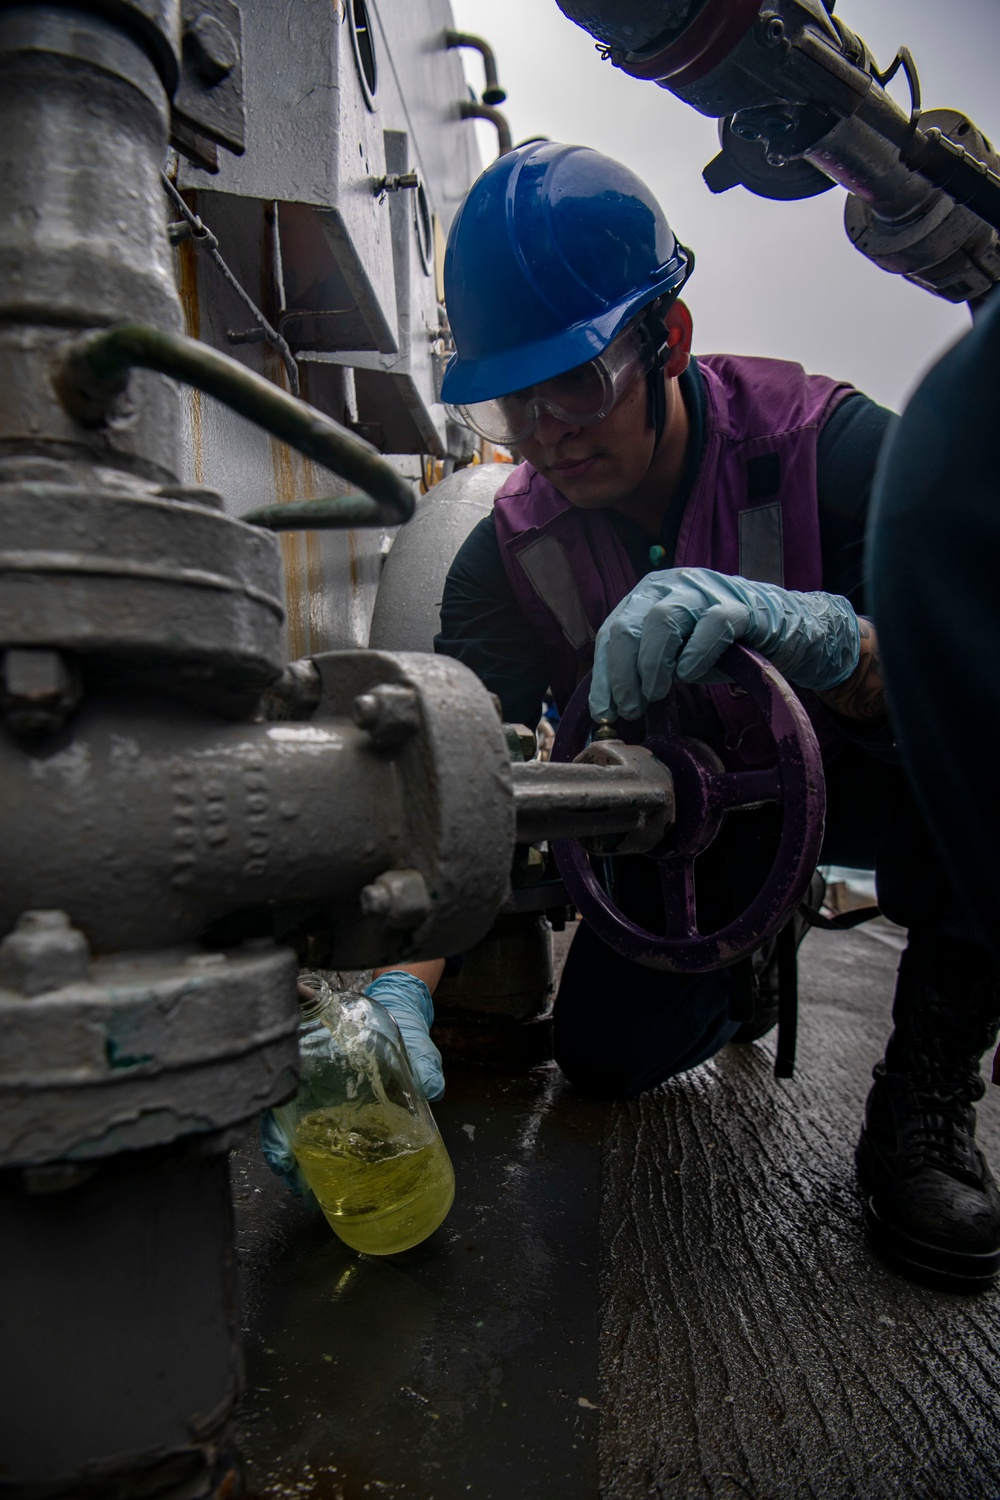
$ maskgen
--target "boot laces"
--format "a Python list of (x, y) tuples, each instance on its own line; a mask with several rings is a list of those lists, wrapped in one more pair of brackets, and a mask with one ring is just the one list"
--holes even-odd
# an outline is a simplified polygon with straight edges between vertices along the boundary
[(982, 1157), (974, 1141), (974, 1123), (973, 1102), (982, 1098), (986, 1088), (979, 1074), (957, 1076), (953, 1070), (935, 1067), (924, 1059), (924, 1066), (905, 1074), (909, 1086), (900, 1163), (907, 1172), (933, 1166), (951, 1175), (979, 1184), (983, 1181)]

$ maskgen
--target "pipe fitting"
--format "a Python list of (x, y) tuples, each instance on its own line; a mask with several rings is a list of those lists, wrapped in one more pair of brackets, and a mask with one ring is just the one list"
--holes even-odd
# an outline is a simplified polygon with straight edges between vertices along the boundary
[(416, 502), (410, 484), (367, 443), (306, 403), (290, 395), (225, 354), (199, 341), (152, 326), (125, 323), (90, 333), (61, 346), (54, 355), (52, 382), (65, 409), (85, 427), (106, 424), (132, 370), (145, 369), (179, 380), (211, 396), (319, 464), (357, 485), (367, 493), (263, 507), (245, 514), (242, 520), (276, 530), (355, 526), (394, 526), (411, 519)]
[[(0, 891), (0, 934), (12, 929), (21, 911), (44, 907), (66, 911), (98, 954), (218, 940), (218, 924), (237, 923), (239, 934), (271, 931), (270, 904), (304, 920), (329, 921), (337, 967), (360, 968), (412, 954), (459, 951), (481, 936), (507, 895), (514, 820), (504, 736), (482, 684), (459, 664), (420, 656), (346, 651), (314, 658), (321, 699), (302, 720), (224, 723), (212, 714), (136, 695), (89, 695), (71, 725), (40, 754), (0, 732), (0, 844), (5, 854), (5, 878)], [(390, 890), (388, 930), (361, 918), (357, 898), (385, 872), (419, 868), (425, 886), (419, 900)], [(405, 954), (391, 934), (416, 920), (418, 910), (424, 917)]]
[(484, 119), (495, 126), (498, 137), (498, 156), (502, 156), (510, 152), (513, 148), (512, 134), (506, 116), (498, 109), (486, 104), (478, 104), (468, 100), (461, 100), (459, 106), (460, 118), (465, 119)]
[(483, 38), (477, 35), (448, 29), (445, 34), (445, 41), (447, 49), (466, 48), (478, 51), (483, 59), (485, 74), (485, 87), (482, 94), (483, 105), (494, 106), (504, 103), (507, 98), (507, 93), (499, 83), (495, 55), (489, 43)]

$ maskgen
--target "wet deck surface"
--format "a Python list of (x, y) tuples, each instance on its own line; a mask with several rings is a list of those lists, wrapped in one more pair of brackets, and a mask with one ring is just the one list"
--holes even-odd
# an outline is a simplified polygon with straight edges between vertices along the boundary
[[(1000, 1495), (1000, 1291), (966, 1299), (916, 1288), (883, 1269), (863, 1245), (851, 1159), (870, 1071), (884, 1044), (899, 938), (887, 928), (809, 936), (802, 952), (802, 1009), (797, 1077), (779, 1085), (771, 1075), (771, 1042), (726, 1050), (714, 1061), (636, 1101), (604, 1107), (575, 1098), (552, 1069), (509, 1080), (449, 1068), (448, 1100), (435, 1110), (455, 1163), (459, 1194), (448, 1222), (426, 1245), (390, 1262), (355, 1256), (286, 1194), (250, 1149), (239, 1152), (233, 1169), (245, 1294), (248, 1390), (241, 1436), (251, 1493), (259, 1499), (356, 1500), (378, 1496), (423, 1500), (598, 1500), (668, 1497), (983, 1500)], [(980, 1105), (980, 1136), (994, 1162), (1000, 1162), (1000, 1090)]]

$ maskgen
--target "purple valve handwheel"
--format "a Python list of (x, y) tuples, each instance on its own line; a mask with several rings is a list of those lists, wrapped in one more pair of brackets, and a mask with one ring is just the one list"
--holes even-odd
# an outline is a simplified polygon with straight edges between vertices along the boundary
[[(762, 769), (730, 771), (706, 744), (679, 734), (670, 698), (651, 706), (644, 720), (616, 723), (624, 741), (644, 744), (671, 771), (674, 781), (677, 821), (662, 845), (646, 856), (660, 868), (667, 928), (661, 936), (637, 926), (615, 906), (598, 881), (585, 848), (577, 840), (553, 840), (553, 851), (565, 886), (584, 919), (611, 948), (634, 962), (671, 972), (697, 972), (723, 967), (754, 951), (781, 927), (804, 896), (818, 858), (824, 830), (825, 786), (821, 754), (810, 719), (793, 691), (768, 661), (744, 646), (729, 647), (717, 664), (758, 707), (776, 748), (776, 763)], [(694, 859), (715, 839), (727, 811), (777, 803), (782, 809), (782, 829), (774, 861), (761, 889), (738, 918), (713, 933), (698, 931), (695, 902)], [(583, 750), (594, 728), (588, 708), (589, 675), (578, 687), (561, 718), (551, 757), (555, 761), (571, 761)]]

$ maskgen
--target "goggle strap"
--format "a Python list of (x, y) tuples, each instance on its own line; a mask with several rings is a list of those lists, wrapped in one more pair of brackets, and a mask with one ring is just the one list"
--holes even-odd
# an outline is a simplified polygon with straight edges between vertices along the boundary
[(665, 427), (666, 417), (666, 402), (663, 372), (668, 350), (668, 345), (665, 327), (652, 311), (643, 321), (647, 333), (655, 345), (653, 362), (647, 374), (648, 420), (654, 431), (654, 448), (658, 446)]

